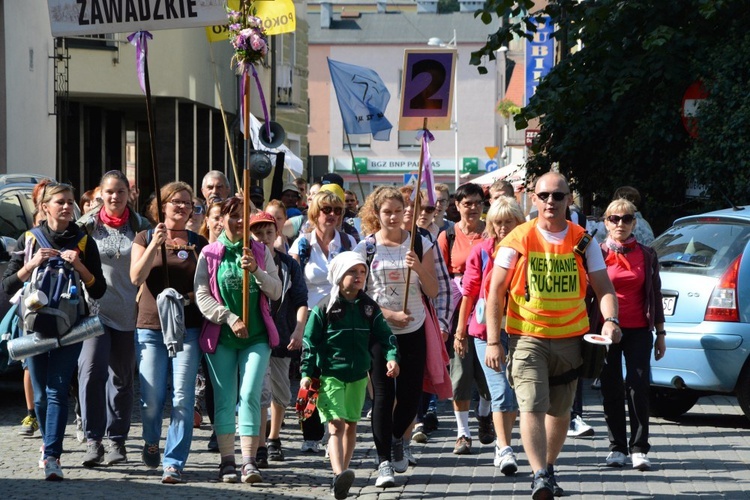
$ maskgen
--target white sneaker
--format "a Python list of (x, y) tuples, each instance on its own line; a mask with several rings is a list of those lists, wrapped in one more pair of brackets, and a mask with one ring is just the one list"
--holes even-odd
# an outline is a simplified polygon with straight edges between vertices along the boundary
[(608, 454), (605, 461), (607, 467), (623, 467), (626, 462), (626, 456), (624, 453), (617, 451), (613, 451)]
[(381, 487), (383, 488), (396, 486), (393, 467), (389, 461), (384, 461), (379, 464), (378, 470), (378, 477), (375, 482), (376, 487)]
[(38, 468), (41, 469), (45, 469), (44, 450), (44, 445), (41, 445), (39, 450), (40, 452), (40, 457), (38, 463)]
[(508, 446), (501, 449), (495, 446), (495, 455), (493, 463), (495, 467), (499, 467), (501, 472), (505, 475), (511, 475), (515, 474), (518, 468), (516, 458), (511, 447)]
[(320, 444), (318, 441), (310, 440), (303, 440), (300, 450), (303, 452), (320, 453)]
[(59, 459), (57, 459), (50, 457), (44, 462), (45, 480), (50, 481), (62, 481), (64, 478)]
[(651, 463), (646, 454), (644, 453), (632, 453), (631, 457), (633, 468), (642, 471), (647, 471), (651, 469)]
[(571, 419), (569, 428), (567, 434), (568, 437), (582, 437), (593, 436), (595, 432), (593, 428), (584, 422), (580, 416), (576, 416), (575, 418)]

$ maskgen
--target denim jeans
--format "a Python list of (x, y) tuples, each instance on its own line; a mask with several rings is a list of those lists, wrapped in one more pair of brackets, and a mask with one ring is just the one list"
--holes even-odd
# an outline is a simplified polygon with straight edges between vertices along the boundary
[(143, 438), (146, 444), (158, 444), (161, 438), (162, 418), (168, 387), (172, 390), (172, 407), (163, 458), (163, 468), (173, 467), (181, 471), (186, 463), (192, 442), (196, 376), (202, 353), (198, 344), (200, 328), (187, 328), (183, 344), (184, 348), (175, 358), (170, 358), (160, 330), (142, 329), (136, 329), (137, 351), (141, 397), (141, 413), (143, 428)]
[[(493, 412), (509, 412), (518, 410), (518, 406), (514, 392), (509, 383), (506, 372), (507, 364), (503, 366), (503, 370), (498, 372), (486, 366), (485, 361), (487, 342), (476, 337), (474, 340), (475, 351), (484, 372), (491, 398), (491, 406)], [(508, 334), (502, 330), (501, 335), (501, 344), (505, 350), (507, 358), (508, 354)]]
[(63, 450), (63, 440), (68, 417), (68, 399), (72, 376), (77, 371), (77, 362), (82, 346), (81, 342), (71, 345), (54, 349), (46, 353), (27, 358), (29, 371), (34, 391), (34, 406), (43, 438), (45, 459), (49, 457), (60, 458)]

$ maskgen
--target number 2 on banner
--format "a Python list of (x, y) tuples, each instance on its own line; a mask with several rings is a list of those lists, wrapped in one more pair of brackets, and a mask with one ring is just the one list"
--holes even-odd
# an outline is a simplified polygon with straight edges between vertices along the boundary
[(404, 67), (402, 85), (402, 98), (399, 121), (399, 129), (404, 130), (418, 130), (424, 127), (424, 118), (428, 118), (427, 127), (431, 130), (446, 130), (450, 129), (453, 94), (455, 90), (453, 86), (455, 68), (456, 54), (454, 50), (447, 51), (437, 50), (405, 50)]

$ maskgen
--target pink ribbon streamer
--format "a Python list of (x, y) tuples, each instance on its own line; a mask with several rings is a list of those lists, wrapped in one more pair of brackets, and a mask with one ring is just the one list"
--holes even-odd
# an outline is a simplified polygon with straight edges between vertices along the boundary
[[(417, 138), (421, 140), (424, 153), (423, 160), (423, 169), (422, 182), (424, 183), (427, 193), (427, 202), (426, 206), (436, 206), (434, 190), (434, 173), (431, 164), (431, 159), (429, 149), (429, 142), (433, 141), (434, 137), (429, 130), (423, 129), (417, 133)], [(419, 186), (412, 194), (412, 201), (415, 199), (417, 190), (422, 188)]]
[(136, 64), (139, 83), (143, 93), (146, 94), (145, 77), (145, 68), (148, 52), (148, 39), (154, 39), (151, 33), (147, 31), (139, 31), (134, 33), (133, 33), (127, 37), (128, 42), (135, 46), (136, 50)]
[(264, 115), (265, 122), (265, 126), (268, 138), (271, 139), (270, 121), (269, 118), (268, 109), (262, 88), (261, 84), (254, 65), (251, 65), (252, 73), (255, 80), (257, 86), (262, 107)]

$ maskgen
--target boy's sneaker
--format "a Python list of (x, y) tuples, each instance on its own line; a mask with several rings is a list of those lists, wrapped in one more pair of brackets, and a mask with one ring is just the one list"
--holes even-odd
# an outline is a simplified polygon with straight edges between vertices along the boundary
[(508, 446), (501, 449), (495, 446), (494, 466), (500, 468), (501, 473), (507, 476), (515, 474), (518, 468), (516, 458), (511, 447)]
[(391, 459), (392, 457), (391, 463), (393, 470), (398, 473), (404, 473), (408, 468), (409, 463), (404, 454), (404, 442), (403, 438), (397, 439), (393, 438), (392, 440)]
[(378, 467), (378, 476), (375, 483), (376, 487), (383, 487), (381, 488), (391, 487), (395, 486), (395, 482), (394, 471), (392, 464), (388, 461), (382, 461)]
[(236, 483), (238, 480), (237, 474), (236, 465), (234, 461), (229, 461), (220, 463), (219, 480), (224, 483)]
[(62, 481), (64, 478), (59, 459), (55, 459), (54, 457), (48, 457), (44, 462), (45, 480), (50, 481)]
[(319, 453), (320, 451), (320, 442), (313, 440), (304, 440), (300, 448), (302, 452)]
[(22, 420), (19, 430), (19, 435), (30, 437), (39, 429), (39, 425), (36, 417), (28, 415)]
[(113, 465), (126, 462), (127, 458), (125, 444), (120, 442), (110, 441), (108, 444), (106, 453), (104, 458), (104, 462), (108, 465)]
[(605, 461), (606, 466), (611, 467), (623, 467), (626, 462), (626, 456), (624, 453), (617, 451), (611, 451), (606, 458)]
[(82, 419), (78, 415), (75, 419), (76, 431), (76, 438), (79, 443), (83, 443), (86, 442), (85, 432), (84, 432), (82, 424)]
[(82, 461), (82, 465), (86, 467), (93, 467), (100, 464), (104, 461), (104, 448), (101, 442), (93, 441), (87, 442), (87, 449)]
[(424, 424), (424, 432), (428, 434), (433, 432), (438, 429), (439, 425), (438, 417), (436, 413), (431, 411), (426, 412), (423, 420)]
[(260, 469), (265, 469), (269, 467), (268, 460), (268, 451), (267, 447), (263, 446), (259, 446), (256, 452), (256, 466)]
[(532, 500), (552, 500), (554, 496), (553, 488), (549, 481), (550, 477), (547, 471), (542, 469), (536, 472), (534, 475), (531, 486), (532, 490)]
[(270, 461), (284, 461), (284, 456), (280, 439), (271, 439), (267, 441), (268, 459)]
[(355, 477), (354, 471), (347, 469), (339, 474), (334, 476), (331, 489), (335, 499), (340, 500), (346, 499), (349, 491), (354, 481)]
[(651, 463), (646, 454), (637, 452), (631, 454), (631, 459), (633, 468), (642, 471), (647, 471), (651, 469)]
[(456, 444), (454, 448), (453, 453), (457, 455), (471, 454), (471, 438), (465, 436), (461, 436), (456, 440)]
[(567, 433), (567, 437), (585, 437), (592, 436), (596, 433), (593, 428), (584, 422), (580, 416), (575, 416), (577, 417), (571, 419), (568, 432)]
[(159, 448), (159, 444), (144, 444), (142, 451), (142, 458), (143, 462), (148, 468), (155, 469), (159, 467), (161, 460)]
[(478, 426), (478, 438), (481, 444), (485, 445), (490, 444), (494, 441), (496, 437), (493, 422), (492, 415), (490, 414), (484, 417), (480, 416), (477, 416)]
[(262, 482), (262, 477), (260, 472), (255, 462), (251, 461), (243, 464), (242, 468), (241, 481), (244, 483), (257, 483)]
[(414, 428), (412, 436), (412, 441), (422, 444), (427, 443), (428, 439), (428, 435), (425, 431), (425, 427), (423, 423), (418, 423)]

